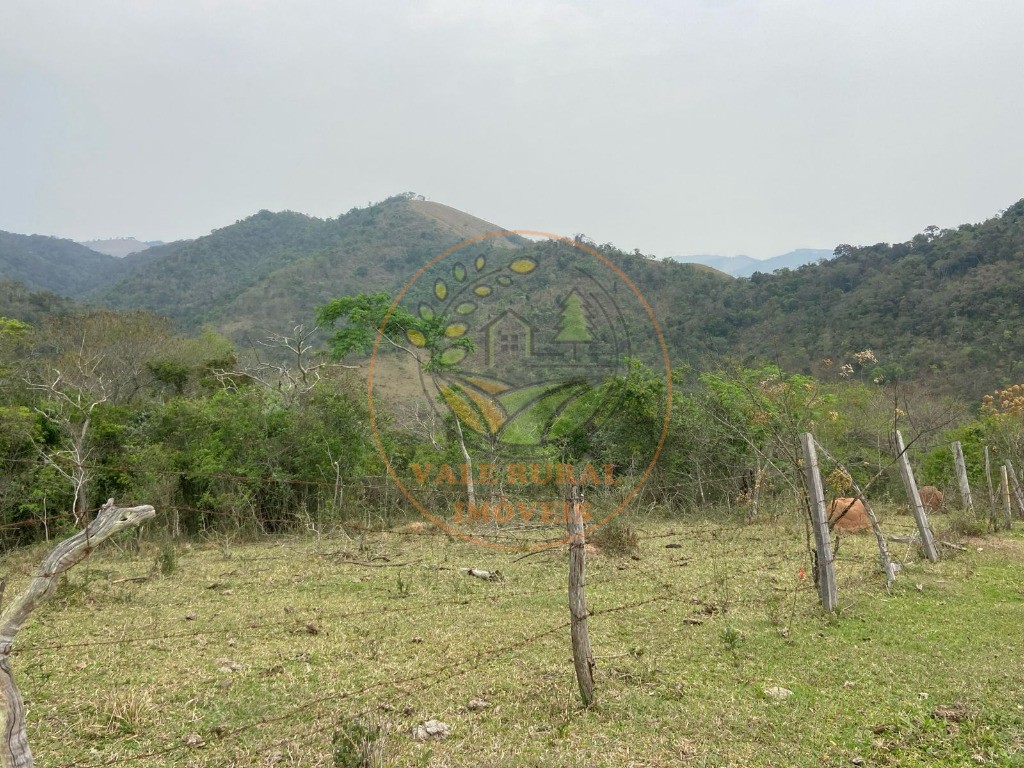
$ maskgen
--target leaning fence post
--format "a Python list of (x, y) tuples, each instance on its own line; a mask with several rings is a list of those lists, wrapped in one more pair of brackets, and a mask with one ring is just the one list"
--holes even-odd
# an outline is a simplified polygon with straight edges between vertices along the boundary
[(1010, 530), (1012, 522), (1012, 511), (1010, 495), (1010, 484), (1006, 465), (1001, 466), (1001, 486), (1005, 519), (1006, 530)]
[(961, 495), (964, 507), (967, 511), (973, 514), (974, 510), (970, 487), (961, 443), (957, 441), (952, 443), (951, 447), (954, 455), (954, 462)]
[(900, 472), (909, 498), (926, 557), (932, 562), (938, 561), (939, 556), (935, 546), (927, 515), (922, 504), (902, 436), (899, 430), (895, 430), (895, 434)]
[(53, 594), (62, 574), (86, 558), (98, 544), (116, 533), (139, 524), (155, 515), (154, 507), (147, 505), (129, 508), (115, 508), (113, 499), (109, 499), (100, 509), (96, 517), (81, 531), (57, 545), (43, 561), (30, 585), (0, 615), (0, 735), (0, 767), (5, 768), (33, 768), (33, 758), (27, 741), (24, 703), (13, 677), (10, 665), (10, 656), (14, 638), (33, 610)]
[(568, 486), (568, 495), (566, 507), (569, 545), (568, 599), (570, 615), (570, 627), (574, 666), (583, 704), (588, 708), (594, 701), (593, 669), (595, 665), (592, 655), (587, 624), (588, 612), (585, 599), (585, 562), (586, 558), (584, 529), (582, 515), (582, 496), (580, 488), (576, 483)]
[(826, 611), (833, 612), (837, 606), (837, 589), (830, 543), (828, 523), (825, 509), (824, 492), (817, 461), (814, 438), (811, 433), (803, 433), (801, 437), (804, 460), (804, 480), (810, 512), (815, 541), (816, 582), (822, 604)]
[(1013, 466), (1011, 460), (1007, 459), (1005, 463), (1013, 489), (1019, 512), (1024, 517), (1024, 493)]
[(815, 444), (828, 459), (847, 472), (852, 489), (863, 505), (869, 520), (878, 545), (881, 564), (887, 580), (887, 586), (894, 584), (897, 566), (893, 563), (889, 554), (884, 535), (877, 517), (871, 505), (866, 496), (853, 478), (852, 474), (829, 453), (816, 439)]

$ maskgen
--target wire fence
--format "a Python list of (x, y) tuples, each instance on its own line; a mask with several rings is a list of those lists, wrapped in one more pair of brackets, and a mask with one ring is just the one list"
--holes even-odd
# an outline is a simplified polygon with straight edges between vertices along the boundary
[[(260, 477), (238, 472), (209, 472), (186, 469), (164, 469), (118, 464), (82, 463), (80, 469), (95, 474), (172, 478), (178, 481), (226, 481), (235, 485), (201, 505), (182, 500), (178, 491), (164, 488), (154, 493), (137, 492), (117, 499), (125, 504), (150, 503), (159, 508), (161, 521), (149, 527), (179, 533), (180, 520), (188, 519), (190, 535), (245, 530), (252, 534), (275, 533), (298, 530), (321, 531), (327, 526), (342, 523), (380, 524), (425, 511), (442, 520), (458, 516), (455, 505), (466, 498), (464, 486), (418, 486), (410, 496), (389, 475), (361, 477), (358, 481), (339, 482), (288, 477)], [(762, 505), (770, 508), (780, 497), (788, 501), (796, 487), (785, 471), (776, 467), (755, 478), (747, 471), (705, 479), (699, 492), (692, 480), (661, 474), (644, 484), (624, 508), (671, 510), (681, 514), (716, 506), (728, 514), (752, 517)], [(0, 524), (0, 538), (6, 534), (30, 533), (48, 539), (78, 522), (73, 512), (44, 510), (22, 511)], [(498, 505), (511, 499), (510, 511), (536, 498), (538, 488), (524, 495), (523, 489), (498, 484), (478, 486), (479, 508), (484, 516), (497, 516)], [(593, 487), (588, 491), (601, 509), (616, 508), (625, 494), (622, 487)], [(275, 494), (283, 489), (303, 489), (317, 492), (317, 497), (260, 498)], [(18, 464), (38, 464), (38, 459), (0, 459), (0, 468)], [(518, 545), (521, 541), (504, 525), (502, 535)], [(709, 492), (716, 501), (701, 502), (700, 497)], [(93, 507), (86, 512), (91, 518), (99, 507)], [(551, 483), (547, 492), (560, 490)], [(342, 501), (338, 503), (339, 486), (342, 490)]]
[[(766, 581), (757, 595), (738, 589), (732, 600), (760, 599), (774, 590), (788, 594), (811, 593), (815, 587), (803, 574), (811, 568), (811, 554), (799, 499), (766, 495), (761, 502), (779, 501), (788, 536), (765, 547), (766, 526), (750, 520), (748, 497), (740, 514), (709, 519), (687, 516), (676, 519), (631, 513), (627, 523), (636, 531), (644, 551), (643, 563), (634, 566), (627, 558), (619, 568), (601, 567), (588, 572), (588, 595), (594, 624), (611, 623), (632, 611), (649, 618), (651, 610), (664, 609), (680, 622), (700, 624), (720, 610), (729, 579), (745, 584)], [(443, 597), (433, 594), (406, 597), (400, 604), (332, 608), (328, 603), (281, 617), (279, 610), (263, 607), (274, 592), (287, 595), (295, 583), (265, 586), (266, 600), (253, 602), (252, 609), (220, 622), (215, 615), (203, 615), (195, 628), (184, 627), (180, 618), (146, 629), (107, 629), (107, 636), (84, 638), (73, 629), (62, 637), (52, 629), (11, 650), (12, 663), (52, 666), (68, 665), (85, 652), (132, 647), (136, 654), (135, 663), (147, 665), (147, 654), (163, 652), (161, 643), (181, 644), (211, 635), (257, 643), (284, 631), (315, 634), (361, 620), (377, 620), (386, 624), (405, 617), (430, 617), (444, 610), (471, 627), (475, 613), (552, 598), (565, 592), (564, 583), (518, 588), (512, 579), (493, 582), (482, 594)], [(321, 740), (340, 718), (368, 717), (471, 672), (556, 641), (566, 643), (570, 621), (545, 609), (536, 617), (541, 627), (517, 630), (515, 640), (503, 632), (500, 640), (426, 669), (386, 676), (296, 702), (263, 714), (224, 723), (133, 750), (137, 737), (118, 741), (107, 749), (118, 754), (63, 763), (66, 768), (163, 761), (196, 748), (196, 743), (224, 744), (300, 718), (312, 734), (275, 738), (254, 748), (266, 754), (302, 740)], [(457, 571), (456, 566), (428, 560), (453, 546), (450, 537), (431, 527), (413, 530), (344, 525), (263, 540), (257, 555), (241, 542), (223, 541), (226, 573), (254, 577), (262, 564), (289, 562), (317, 563), (334, 571), (348, 569)], [(834, 551), (842, 585), (879, 577), (878, 555), (870, 546), (841, 543)], [(887, 514), (884, 530), (906, 548), (892, 555), (904, 563), (916, 556), (915, 523), (910, 516)], [(537, 526), (509, 536), (512, 542), (553, 543), (565, 539), (557, 525)], [(558, 549), (502, 557), (506, 568), (523, 568), (527, 557), (539, 556), (553, 572), (562, 567)], [(334, 483), (299, 480), (261, 480), (242, 475), (208, 472), (208, 477), (256, 483), (287, 483), (333, 489)], [(423, 544), (412, 557), (389, 552), (386, 559), (373, 550), (403, 539)], [(699, 560), (712, 571), (709, 579), (677, 578)], [(635, 598), (606, 605), (607, 596), (628, 581)], [(184, 592), (186, 601), (224, 586), (216, 580)], [(395, 492), (390, 478), (369, 478), (366, 485)], [(216, 511), (174, 504), (170, 509), (215, 515)], [(216, 678), (187, 681), (187, 685), (215, 686)], [(147, 582), (153, 575), (125, 577), (121, 583)], [(28, 519), (5, 524), (1, 529), (37, 523)], [(162, 470), (168, 476), (196, 475), (182, 470)], [(121, 467), (117, 471), (152, 473), (152, 469)], [(745, 472), (727, 479), (737, 484), (750, 478)], [(689, 486), (661, 484), (659, 492)], [(48, 521), (70, 520), (72, 515), (51, 516)], [(343, 708), (345, 702), (358, 702), (354, 711)], [(272, 553), (265, 552), (267, 541), (275, 541)], [(749, 562), (750, 552), (760, 549), (757, 559)], [(321, 592), (329, 599), (330, 585)]]
[[(73, 664), (83, 653), (108, 647), (115, 655), (99, 657), (116, 660), (115, 648), (128, 645), (134, 649), (134, 663), (145, 665), (147, 653), (163, 654), (158, 643), (180, 644), (202, 636), (233, 636), (251, 643), (279, 631), (300, 631), (311, 622), (326, 631), (357, 619), (373, 619), (387, 624), (399, 617), (428, 616), (443, 609), (458, 611), (466, 626), (472, 626), (474, 614), (484, 606), (489, 610), (564, 594), (564, 583), (550, 584), (523, 589), (514, 587), (511, 581), (491, 583), (486, 593), (457, 598), (413, 597), (398, 605), (351, 609), (301, 611), (283, 618), (258, 607), (231, 621), (182, 630), (177, 624), (162, 631), (118, 632), (118, 636), (92, 639), (52, 638), (20, 645), (11, 652), (16, 666), (37, 658), (35, 665), (62, 666)], [(178, 738), (134, 752), (112, 755), (100, 759), (69, 761), (66, 766), (93, 766), (148, 762), (154, 764), (195, 748), (195, 736), (203, 742), (221, 744), (302, 717), (308, 728), (316, 724), (331, 728), (339, 716), (338, 707), (349, 701), (360, 701), (373, 694), (374, 700), (346, 717), (372, 714), (469, 672), (525, 651), (568, 634), (569, 618), (546, 610), (536, 619), (542, 626), (535, 630), (523, 630), (515, 641), (507, 637), (455, 659), (412, 673), (379, 679), (324, 694), (266, 714), (198, 731), (188, 741)], [(691, 529), (651, 537), (650, 542), (663, 554), (661, 559), (621, 570), (607, 567), (592, 571), (587, 578), (594, 623), (617, 622), (617, 617), (632, 611), (642, 614), (658, 604), (675, 605), (678, 615), (696, 620), (706, 616), (706, 607), (716, 599), (706, 591), (713, 586), (714, 579), (679, 586), (672, 577), (686, 568), (687, 562), (674, 560), (675, 550), (662, 548), (657, 544), (664, 535), (685, 539), (689, 545), (706, 550), (710, 542), (715, 542), (717, 556), (725, 557), (745, 551), (757, 537), (749, 528), (695, 524)], [(361, 568), (365, 565), (337, 557), (337, 550), (324, 548), (322, 540), (281, 544), (282, 552), (268, 557), (248, 557), (236, 552), (224, 567), (242, 565), (241, 571), (251, 577), (251, 564), (266, 560), (329, 559), (332, 569)], [(543, 572), (560, 571), (563, 560), (556, 550), (538, 555), (544, 562)], [(607, 598), (621, 584), (628, 584), (636, 598), (609, 605)], [(798, 547), (771, 554), (768, 559), (782, 561), (799, 555)], [(292, 741), (285, 736), (259, 748), (270, 752)], [(187, 682), (201, 689), (215, 685), (216, 677)], [(434, 568), (429, 562), (401, 562), (401, 568)], [(209, 586), (196, 582), (191, 593), (201, 595)], [(331, 545), (350, 543), (345, 539), (328, 539)], [(516, 567), (527, 568), (533, 561), (520, 561)], [(446, 539), (437, 539), (439, 547), (449, 546)], [(291, 588), (285, 583), (279, 589), (286, 592)]]

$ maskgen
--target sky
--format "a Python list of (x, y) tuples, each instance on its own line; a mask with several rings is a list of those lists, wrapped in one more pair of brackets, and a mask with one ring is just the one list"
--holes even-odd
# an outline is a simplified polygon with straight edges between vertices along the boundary
[(771, 256), (795, 249), (905, 241), (925, 228), (986, 220), (1024, 196), (1024, 4), (1016, 0), (846, 0), (842, 3), (819, 0), (520, 0), (516, 3), (481, 0), (131, 0), (6, 0), (0, 8), (0, 230), (84, 239), (130, 236), (166, 240), (200, 236), (265, 208), (329, 217), (410, 190), (506, 227), (588, 237), (660, 257), (695, 254)]

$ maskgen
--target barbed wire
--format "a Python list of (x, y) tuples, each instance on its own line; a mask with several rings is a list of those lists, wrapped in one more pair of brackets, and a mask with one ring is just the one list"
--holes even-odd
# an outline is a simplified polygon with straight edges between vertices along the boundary
[[(206, 734), (206, 738), (221, 740), (234, 738), (260, 727), (283, 722), (327, 704), (351, 699), (382, 688), (406, 686), (410, 683), (420, 683), (414, 686), (402, 688), (400, 692), (403, 696), (421, 692), (473, 670), (485, 663), (506, 653), (525, 648), (570, 627), (572, 621), (564, 621), (539, 632), (527, 636), (515, 642), (479, 650), (470, 657), (457, 660), (423, 673), (369, 683), (358, 688), (325, 695), (296, 706), (278, 715), (260, 717), (227, 729), (220, 726)], [(610, 607), (589, 610), (588, 616), (594, 618), (616, 614), (654, 604), (688, 598), (692, 601), (703, 602), (691, 594), (713, 584), (714, 579), (689, 587), (689, 595), (663, 584), (664, 593)], [(177, 741), (163, 747), (132, 755), (114, 757), (103, 761), (90, 763), (70, 762), (61, 768), (93, 768), (160, 757), (189, 748), (188, 744)], [(259, 751), (265, 752), (295, 741), (292, 735), (263, 746)], [(373, 706), (349, 715), (350, 718), (364, 716), (385, 706), (378, 701)], [(557, 591), (564, 591), (564, 587), (559, 586)]]
[[(750, 551), (752, 541), (761, 537), (759, 527), (737, 519), (730, 524), (680, 521), (679, 529), (643, 537), (643, 545), (671, 538), (687, 542), (679, 560), (662, 561), (654, 552), (646, 552), (648, 560), (632, 568), (626, 559), (624, 568), (589, 568), (587, 580), (588, 603), (595, 605), (589, 614), (596, 619), (659, 603), (684, 605), (704, 621), (710, 617), (708, 599), (700, 594), (717, 583), (716, 577), (694, 584), (674, 580), (668, 574), (686, 567), (697, 551), (715, 560)], [(300, 630), (309, 620), (329, 628), (333, 622), (373, 615), (410, 615), (444, 606), (476, 606), (566, 592), (564, 584), (517, 590), (507, 582), (486, 582), (494, 587), (479, 595), (441, 600), (429, 595), (400, 606), (376, 606), (364, 609), (332, 611), (315, 610), (284, 618), (252, 614), (224, 626), (135, 634), (115, 638), (79, 641), (53, 641), (13, 649), (12, 654), (75, 652), (92, 647), (150, 643), (216, 634), (234, 634), (248, 638), (290, 627)], [(207, 740), (231, 739), (312, 712), (316, 723), (325, 716), (320, 712), (329, 705), (359, 698), (369, 693), (391, 691), (390, 697), (415, 694), (499, 658), (503, 654), (518, 651), (568, 628), (571, 622), (563, 621), (510, 643), (501, 643), (477, 650), (474, 654), (422, 672), (369, 682), (347, 690), (328, 693), (289, 708), (277, 714), (256, 718), (225, 728), (221, 726), (200, 733)], [(793, 585), (770, 588), (803, 591), (813, 589), (809, 582), (796, 581), (796, 565), (808, 563), (801, 543), (795, 538), (791, 544), (761, 555), (757, 561), (730, 569), (730, 579), (775, 571), (783, 577), (788, 567), (793, 569)], [(65, 766), (93, 767), (158, 759), (190, 747), (184, 742), (176, 741), (131, 755), (120, 755), (96, 762), (68, 762)], [(599, 606), (607, 590), (623, 580), (640, 578), (657, 591), (653, 595), (607, 607)], [(300, 544), (287, 553), (235, 560), (248, 564), (297, 556), (342, 556), (340, 551), (317, 551), (318, 544), (297, 537)], [(852, 549), (844, 559), (859, 566), (877, 559)], [(438, 567), (419, 561), (389, 564), (401, 568)], [(287, 736), (260, 749), (264, 751), (295, 741)], [(384, 529), (360, 532), (387, 535), (395, 532)], [(363, 563), (338, 559), (338, 565)], [(505, 567), (518, 569), (514, 560)], [(368, 712), (382, 705), (378, 701)], [(419, 536), (430, 534), (407, 532)]]
[[(171, 639), (181, 639), (207, 634), (222, 634), (241, 633), (246, 630), (261, 630), (300, 625), (307, 619), (294, 617), (286, 619), (267, 620), (262, 616), (257, 617), (249, 616), (228, 626), (216, 627), (156, 634), (150, 633), (103, 640), (79, 641), (55, 641), (13, 648), (9, 655), (23, 655), (36, 652), (72, 650), (91, 647), (136, 644)], [(440, 600), (434, 597), (425, 597), (422, 602), (393, 607), (382, 607), (353, 611), (348, 610), (335, 613), (318, 611), (311, 614), (320, 623), (335, 620), (382, 614), (408, 614), (445, 605), (460, 606), (484, 603), (513, 598), (522, 599), (548, 594), (565, 592), (564, 584), (543, 588), (519, 591), (509, 590), (481, 595), (474, 598), (464, 597)], [(679, 563), (672, 562), (657, 566), (646, 565), (633, 571), (621, 570), (609, 575), (591, 573), (588, 577), (588, 589), (595, 589), (633, 576), (637, 570), (645, 574), (679, 569)], [(494, 583), (503, 587), (502, 582)], [(775, 557), (783, 556), (777, 553)]]
[[(384, 687), (400, 685), (433, 679), (435, 683), (452, 678), (452, 671), (465, 667), (464, 673), (495, 657), (527, 647), (558, 632), (568, 629), (572, 623), (569, 619), (513, 642), (478, 651), (467, 658), (460, 659), (425, 672), (394, 679), (372, 682), (355, 689), (323, 695), (297, 705), (278, 715), (257, 718), (228, 729), (220, 728), (207, 734), (207, 738), (222, 740), (235, 737), (260, 727), (284, 722), (324, 704), (347, 700)], [(84, 763), (74, 761), (64, 764), (63, 768), (93, 768), (160, 757), (188, 748), (187, 744), (177, 741), (163, 747), (128, 756), (121, 756), (98, 762)], [(615, 614), (666, 600), (669, 595), (660, 595), (604, 609), (591, 611), (589, 615), (593, 617)]]
[[(356, 617), (410, 615), (444, 606), (472, 606), (566, 592), (564, 585), (521, 590), (509, 588), (508, 583), (497, 583), (498, 588), (476, 596), (440, 600), (429, 596), (418, 602), (356, 610), (327, 611), (316, 610), (284, 618), (253, 614), (223, 626), (135, 634), (114, 638), (78, 641), (51, 641), (12, 649), (12, 655), (71, 652), (94, 647), (152, 643), (217, 634), (257, 637), (288, 627), (301, 631), (310, 621), (323, 625)], [(420, 692), (502, 656), (527, 647), (569, 627), (571, 622), (562, 622), (516, 641), (480, 649), (473, 656), (410, 675), (370, 682), (362, 686), (323, 695), (294, 706), (279, 714), (252, 719), (226, 729), (220, 726), (205, 733), (206, 738), (220, 740), (236, 738), (260, 728), (290, 720), (305, 713), (315, 713), (315, 723), (324, 707), (380, 691), (401, 690), (403, 695)], [(691, 601), (688, 608), (693, 612), (694, 591), (704, 590), (715, 583), (715, 578), (696, 585), (673, 583), (665, 574), (686, 566), (691, 558), (642, 565), (609, 573), (598, 568), (588, 572), (588, 602), (621, 579), (640, 577), (660, 593), (619, 605), (592, 609), (590, 616), (597, 618), (660, 603)], [(751, 541), (761, 537), (759, 527), (737, 517), (731, 520), (708, 522), (680, 521), (680, 530), (645, 534), (643, 541), (648, 544), (665, 539), (684, 539), (715, 559), (750, 550)], [(731, 570), (730, 579), (774, 569), (772, 563), (807, 563), (807, 553), (796, 540), (793, 546), (762, 554), (756, 564)], [(347, 558), (353, 554), (347, 549), (327, 552), (312, 549), (306, 537), (300, 537), (301, 545), (290, 552), (251, 557), (232, 554), (236, 562), (248, 565), (265, 561), (288, 559), (298, 555), (310, 557), (338, 557), (337, 564), (367, 565)], [(153, 760), (190, 747), (178, 741), (135, 754), (116, 756), (100, 762), (84, 763), (72, 761), (66, 766), (98, 766)], [(408, 531), (349, 524), (362, 536), (443, 536), (433, 528)], [(237, 517), (238, 511), (218, 512), (170, 503), (165, 509), (220, 517)], [(842, 561), (861, 566), (878, 558), (857, 550), (845, 551)], [(291, 526), (309, 520), (309, 516), (298, 514), (281, 520), (263, 519), (266, 525), (278, 523)], [(379, 567), (411, 568), (431, 566), (420, 561), (380, 563)], [(281, 480), (240, 476), (250, 483), (280, 484)], [(904, 525), (893, 523), (890, 530), (915, 530), (911, 519)], [(809, 583), (797, 583), (788, 589), (811, 590)], [(300, 482), (333, 488), (335, 483)], [(288, 737), (277, 741), (265, 750), (290, 741)], [(327, 521), (345, 530), (345, 521)], [(49, 516), (47, 522), (53, 524), (59, 516)], [(165, 474), (190, 474), (186, 471), (172, 471)], [(208, 473), (212, 477), (225, 477), (224, 473)], [(531, 529), (527, 533), (538, 534), (540, 529)], [(557, 538), (564, 541), (563, 530)]]

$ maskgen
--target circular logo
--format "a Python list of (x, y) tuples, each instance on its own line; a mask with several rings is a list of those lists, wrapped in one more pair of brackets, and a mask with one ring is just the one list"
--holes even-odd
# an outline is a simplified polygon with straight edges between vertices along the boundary
[[(576, 488), (585, 529), (600, 527), (630, 503), (651, 472), (667, 433), (671, 395), (671, 372), (665, 343), (651, 307), (622, 269), (589, 243), (541, 232), (521, 230), (496, 232), (467, 240), (440, 254), (421, 267), (396, 296), (378, 333), (370, 363), (369, 394), (374, 436), (389, 473), (412, 504), (433, 523), (461, 538), (504, 549), (535, 549), (564, 543), (570, 485)], [(380, 439), (373, 386), (383, 366), (390, 376), (416, 377), (416, 394), (406, 388), (402, 398), (430, 415), (431, 423), (451, 438), (437, 441), (430, 426), (433, 451), (411, 456)], [(662, 382), (653, 432), (635, 429), (640, 370)], [(385, 364), (385, 356), (405, 351), (415, 357), (415, 371)], [(402, 315), (401, 338), (388, 338), (383, 332), (391, 319)]]

